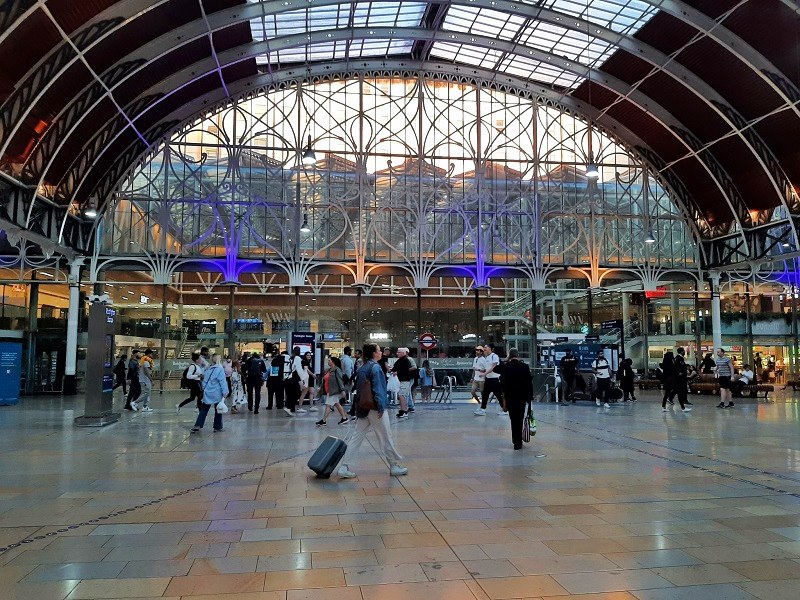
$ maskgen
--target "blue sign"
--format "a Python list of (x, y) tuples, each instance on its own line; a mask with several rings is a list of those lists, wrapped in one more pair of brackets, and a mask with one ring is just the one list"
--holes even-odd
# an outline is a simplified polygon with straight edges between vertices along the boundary
[(0, 405), (16, 405), (19, 401), (21, 379), (22, 357), (22, 344), (15, 342), (0, 342)]

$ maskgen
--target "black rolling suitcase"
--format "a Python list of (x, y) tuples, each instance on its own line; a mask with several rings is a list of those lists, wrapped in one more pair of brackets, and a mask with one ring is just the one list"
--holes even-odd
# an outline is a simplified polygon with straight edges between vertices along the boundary
[(309, 468), (316, 473), (318, 478), (328, 479), (344, 455), (348, 445), (342, 440), (328, 435), (323, 441), (311, 457), (307, 463)]

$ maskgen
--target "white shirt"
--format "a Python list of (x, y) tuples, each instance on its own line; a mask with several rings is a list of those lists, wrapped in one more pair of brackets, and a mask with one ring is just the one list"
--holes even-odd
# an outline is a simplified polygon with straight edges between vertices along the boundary
[(473, 363), (474, 381), (481, 382), (485, 380), (485, 371), (487, 367), (486, 360), (485, 356), (480, 356), (473, 359)]
[(203, 375), (204, 371), (203, 367), (202, 367), (195, 363), (193, 363), (189, 368), (186, 375), (187, 379), (191, 380), (195, 380), (199, 381)]
[(342, 370), (343, 374), (351, 378), (353, 374), (354, 365), (354, 361), (352, 357), (348, 355), (342, 355), (341, 360), (342, 366)]
[(608, 362), (605, 358), (600, 358), (593, 361), (592, 366), (596, 372), (595, 376), (599, 379), (609, 379), (611, 376), (611, 371), (610, 366)]
[[(497, 367), (500, 363), (500, 359), (496, 353), (492, 352), (488, 357), (485, 357), (486, 369), (487, 369), (491, 366)], [(492, 371), (485, 374), (485, 379), (499, 379), (501, 374), (494, 372), (496, 371)]]
[(302, 358), (299, 356), (294, 356), (292, 360), (292, 371), (297, 373), (300, 379), (303, 383), (307, 384), (308, 380), (308, 374), (305, 369), (302, 365)]
[(754, 374), (752, 370), (746, 370), (741, 373), (739, 381), (740, 380), (746, 385), (753, 381), (754, 377)]

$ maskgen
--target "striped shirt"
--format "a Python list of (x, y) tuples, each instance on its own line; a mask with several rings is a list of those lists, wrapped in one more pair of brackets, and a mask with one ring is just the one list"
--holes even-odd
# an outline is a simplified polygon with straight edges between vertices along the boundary
[(723, 377), (732, 377), (733, 372), (732, 367), (731, 359), (726, 356), (719, 357), (719, 356), (715, 359), (717, 370), (718, 376)]

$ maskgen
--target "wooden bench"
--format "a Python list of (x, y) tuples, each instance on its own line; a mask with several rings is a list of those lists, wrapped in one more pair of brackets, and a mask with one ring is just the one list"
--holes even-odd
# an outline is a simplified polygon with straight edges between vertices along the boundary
[[(690, 384), (689, 387), (690, 392), (696, 394), (706, 394), (719, 395), (719, 385), (718, 380), (711, 375), (704, 374), (700, 376), (699, 380)], [(742, 397), (746, 396), (768, 400), (769, 394), (774, 392), (775, 387), (771, 384), (751, 384), (743, 386), (741, 391)]]
[(660, 389), (662, 385), (661, 381), (657, 379), (640, 379), (637, 382), (640, 390), (653, 389)]
[(792, 387), (793, 391), (797, 391), (797, 387), (800, 387), (800, 379), (792, 379), (787, 381), (783, 388), (784, 390), (789, 387)]
[(747, 385), (742, 388), (742, 395), (749, 395), (750, 397), (761, 398), (769, 401), (769, 394), (775, 391), (775, 386), (771, 384), (750, 384), (752, 385)]

